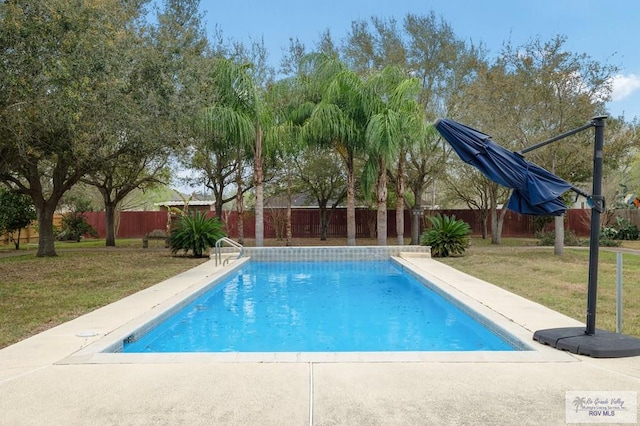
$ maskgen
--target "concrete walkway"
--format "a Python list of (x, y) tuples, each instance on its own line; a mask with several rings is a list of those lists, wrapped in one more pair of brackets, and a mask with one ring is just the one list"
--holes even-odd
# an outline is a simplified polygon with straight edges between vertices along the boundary
[(413, 425), (563, 425), (565, 421), (567, 391), (640, 391), (640, 357), (613, 359), (595, 359), (573, 355), (543, 346), (531, 340), (532, 331), (543, 328), (576, 326), (580, 323), (429, 259), (408, 257), (404, 262), (461, 299), (475, 301), (521, 336), (526, 336), (534, 351), (513, 355), (439, 353), (406, 355), (354, 354), (344, 357), (274, 357), (242, 356), (232, 359), (201, 354), (117, 358), (120, 354), (98, 354), (93, 351), (165, 305), (224, 273), (210, 262), (113, 304), (20, 342), (0, 351), (0, 425)]

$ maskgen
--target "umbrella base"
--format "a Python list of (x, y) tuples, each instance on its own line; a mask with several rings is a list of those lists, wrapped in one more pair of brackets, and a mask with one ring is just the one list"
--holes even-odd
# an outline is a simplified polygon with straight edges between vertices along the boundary
[(585, 355), (597, 358), (615, 358), (636, 356), (640, 356), (640, 339), (630, 336), (597, 329), (593, 335), (588, 335), (585, 328), (572, 327), (570, 328), (560, 328), (539, 330), (534, 333), (533, 339), (542, 344), (545, 344), (560, 350), (564, 350), (579, 355)]

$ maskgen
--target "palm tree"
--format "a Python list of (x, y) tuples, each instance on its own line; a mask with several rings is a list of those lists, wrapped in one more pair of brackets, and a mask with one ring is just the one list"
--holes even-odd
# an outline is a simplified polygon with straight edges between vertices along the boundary
[(353, 247), (356, 243), (355, 208), (355, 162), (356, 154), (364, 152), (365, 140), (364, 136), (368, 118), (365, 112), (364, 101), (364, 86), (362, 80), (354, 72), (349, 70), (337, 58), (322, 53), (307, 55), (303, 60), (305, 64), (301, 68), (315, 85), (309, 86), (316, 91), (311, 90), (310, 95), (320, 95), (310, 117), (305, 123), (302, 130), (302, 137), (310, 143), (333, 147), (339, 153), (345, 164), (347, 179), (347, 244)]
[(421, 139), (425, 132), (425, 122), (417, 101), (420, 90), (419, 80), (412, 78), (407, 78), (400, 67), (390, 66), (377, 73), (367, 80), (365, 93), (370, 97), (364, 102), (369, 118), (365, 134), (368, 151), (368, 157), (363, 181), (366, 195), (370, 193), (369, 189), (374, 181), (376, 185), (377, 223), (378, 245), (387, 245), (387, 169), (397, 159), (396, 187), (398, 192), (397, 215), (398, 243), (402, 245), (404, 222), (403, 218), (404, 202), (404, 159), (407, 146)]
[(264, 125), (268, 120), (261, 93), (250, 73), (251, 64), (239, 64), (224, 58), (216, 58), (211, 72), (215, 82), (216, 101), (213, 106), (204, 109), (199, 120), (200, 127), (204, 132), (223, 137), (238, 148), (238, 152), (250, 156), (253, 160), (255, 193), (256, 197), (255, 212), (255, 244), (259, 247), (263, 245), (264, 235), (264, 219), (263, 208), (264, 204), (263, 185), (264, 176), (263, 167), (264, 146), (263, 145)]

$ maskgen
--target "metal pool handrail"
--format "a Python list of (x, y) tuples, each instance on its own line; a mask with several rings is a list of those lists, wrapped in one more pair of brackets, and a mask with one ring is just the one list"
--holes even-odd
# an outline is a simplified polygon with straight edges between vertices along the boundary
[[(243, 255), (244, 249), (243, 245), (227, 237), (223, 237), (216, 241), (215, 246), (215, 265), (217, 266), (219, 262), (222, 263), (221, 252), (221, 247), (222, 243), (227, 243), (228, 245), (239, 249), (238, 257), (237, 255), (236, 259), (240, 259)], [(223, 264), (229, 261), (228, 257)]]

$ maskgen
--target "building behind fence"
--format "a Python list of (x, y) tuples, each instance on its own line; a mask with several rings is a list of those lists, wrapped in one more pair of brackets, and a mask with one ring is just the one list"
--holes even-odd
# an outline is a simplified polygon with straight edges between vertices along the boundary
[[(161, 211), (123, 211), (118, 213), (116, 219), (116, 238), (142, 238), (152, 230), (167, 230), (168, 213), (165, 209)], [(318, 208), (293, 208), (292, 213), (292, 230), (293, 238), (320, 238), (320, 217)], [(534, 217), (508, 211), (505, 215), (502, 236), (507, 237), (535, 237)], [(420, 218), (421, 232), (425, 229), (426, 216), (435, 214), (454, 215), (458, 219), (463, 220), (469, 224), (474, 235), (482, 235), (482, 223), (479, 212), (475, 210), (425, 210), (424, 215)], [(272, 209), (266, 208), (264, 212), (265, 219), (264, 238), (283, 238), (285, 234), (286, 209)], [(590, 224), (590, 209), (570, 209), (565, 216), (565, 230), (569, 230), (581, 237), (588, 237)], [(367, 209), (356, 209), (356, 238), (373, 238), (376, 234), (376, 211)], [(339, 208), (333, 211), (327, 230), (327, 238), (346, 238), (346, 208)], [(106, 237), (104, 212), (86, 212), (85, 216), (88, 222), (98, 233), (100, 238)], [(238, 216), (236, 211), (225, 211), (221, 219), (225, 224), (225, 230), (231, 238), (238, 238)], [(255, 217), (252, 211), (246, 211), (244, 219), (244, 238), (251, 239), (255, 237)], [(640, 226), (640, 210), (617, 210), (610, 215), (613, 219), (617, 216), (623, 217)], [(37, 232), (35, 227), (29, 227), (21, 232), (21, 244), (30, 244), (37, 243)], [(395, 238), (396, 234), (395, 210), (389, 210), (387, 221), (388, 238)], [(405, 230), (404, 234), (407, 239), (411, 236), (411, 211), (405, 209), (404, 216)], [(60, 225), (61, 215), (55, 215), (53, 224)], [(488, 219), (487, 228), (491, 234), (491, 225)], [(0, 243), (5, 244), (10, 243), (3, 238)], [(553, 230), (553, 225), (547, 225), (546, 229)], [(207, 214), (213, 216), (213, 211)]]

